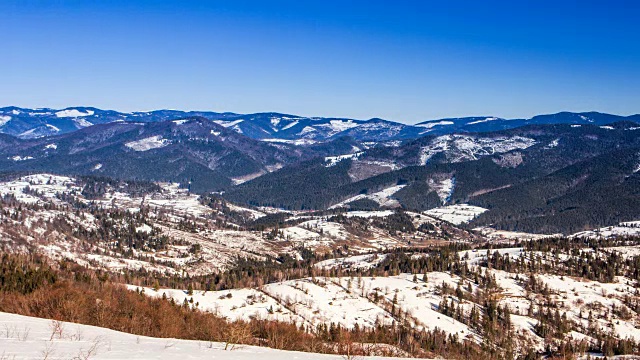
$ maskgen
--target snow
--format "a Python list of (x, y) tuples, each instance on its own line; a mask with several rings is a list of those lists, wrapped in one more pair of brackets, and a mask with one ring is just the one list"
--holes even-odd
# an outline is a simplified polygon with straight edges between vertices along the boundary
[[(579, 316), (581, 312), (588, 315), (589, 309), (598, 309), (602, 306), (609, 308), (615, 306), (619, 308), (625, 306), (620, 299), (626, 295), (635, 293), (635, 288), (627, 284), (633, 284), (632, 280), (621, 277), (617, 277), (615, 282), (611, 283), (603, 283), (581, 279), (575, 279), (570, 277), (542, 274), (536, 276), (563, 300), (559, 306), (568, 312), (569, 318), (586, 325), (587, 320)], [(635, 327), (633, 318), (629, 320), (617, 319), (611, 321), (612, 324), (611, 331), (617, 336), (621, 338), (631, 337), (637, 341), (640, 340), (640, 328)], [(602, 327), (609, 327), (609, 321), (602, 319), (597, 320)]]
[(570, 126), (573, 128), (578, 128), (582, 126), (580, 125), (575, 124)]
[(45, 146), (45, 149), (49, 149), (56, 150), (57, 148), (57, 144), (53, 143), (51, 144), (49, 144)]
[(452, 134), (454, 135), (445, 135), (437, 137), (428, 144), (420, 149), (420, 165), (426, 165), (429, 160), (435, 155), (443, 152), (449, 162), (459, 162), (472, 160), (476, 160), (480, 157), (499, 153), (503, 153), (518, 149), (525, 149), (537, 143), (534, 139), (519, 136), (488, 138), (466, 135)]
[(326, 260), (319, 262), (314, 265), (316, 268), (328, 270), (331, 269), (350, 269), (367, 270), (375, 267), (383, 261), (389, 255), (385, 254), (367, 254), (363, 255), (358, 255), (347, 257), (338, 258)]
[(560, 139), (559, 138), (554, 140), (545, 147), (545, 149), (549, 149), (557, 147), (559, 143)]
[(359, 124), (352, 120), (331, 120), (326, 124), (321, 124), (317, 125), (317, 127), (328, 129), (328, 136), (332, 136), (343, 131), (359, 126)]
[(264, 174), (266, 172), (262, 171), (257, 172), (245, 175), (244, 176), (231, 178), (231, 179), (235, 185), (238, 185), (256, 178)]
[(94, 111), (90, 110), (87, 110), (87, 113), (83, 112), (76, 109), (68, 109), (66, 110), (62, 110), (55, 113), (56, 117), (60, 118), (67, 117), (75, 117), (90, 116), (94, 114)]
[(425, 214), (435, 218), (449, 222), (453, 224), (457, 225), (469, 222), (481, 214), (489, 210), (484, 208), (465, 204), (455, 204), (457, 205), (452, 205), (431, 209), (424, 212)]
[(615, 128), (611, 126), (600, 126), (601, 129), (612, 130), (616, 129)]
[(465, 259), (467, 263), (476, 265), (482, 262), (487, 260), (487, 252), (491, 257), (496, 251), (501, 255), (509, 255), (509, 257), (513, 259), (524, 255), (524, 248), (519, 247), (517, 248), (503, 248), (487, 250), (488, 249), (479, 249), (467, 250), (458, 252), (459, 259)]
[(430, 129), (436, 126), (442, 126), (451, 125), (455, 124), (451, 121), (437, 121), (435, 122), (430, 122), (422, 124), (417, 124), (416, 126)]
[(297, 121), (294, 121), (287, 125), (282, 128), (282, 130), (286, 130), (293, 127), (299, 123), (299, 121), (295, 120)]
[(310, 126), (306, 126), (297, 134), (299, 135), (303, 135), (318, 131), (316, 129)]
[(439, 181), (434, 180), (429, 178), (428, 184), (431, 189), (435, 190), (442, 203), (445, 204), (450, 198), (453, 193), (455, 186), (455, 177), (449, 177), (451, 178), (446, 178)]
[(146, 151), (150, 150), (164, 147), (170, 145), (171, 141), (163, 138), (159, 134), (154, 136), (148, 137), (143, 139), (129, 142), (124, 144), (125, 146), (135, 151)]
[(174, 120), (173, 123), (179, 125), (181, 125), (189, 121), (189, 119), (182, 119), (180, 120)]
[(325, 157), (324, 161), (328, 163), (324, 166), (326, 167), (330, 167), (334, 166), (341, 161), (347, 159), (357, 159), (361, 154), (362, 156), (362, 152), (358, 152), (360, 153), (355, 153), (342, 155)]
[(391, 215), (395, 212), (391, 210), (386, 210), (382, 211), (354, 211), (348, 212), (344, 214), (346, 217), (359, 217), (363, 218), (380, 217), (386, 217)]
[(592, 230), (584, 231), (573, 234), (571, 237), (590, 238), (605, 238), (625, 236), (635, 236), (640, 235), (640, 221), (634, 221), (632, 222), (622, 222), (617, 225), (604, 227)]
[(10, 121), (11, 121), (12, 117), (11, 116), (1, 115), (0, 118), (0, 126), (3, 126)]
[(262, 212), (248, 208), (243, 207), (235, 205), (236, 204), (227, 203), (226, 205), (230, 210), (238, 212), (250, 214), (249, 215), (253, 220), (266, 216), (266, 214)]
[(146, 224), (144, 224), (135, 228), (136, 232), (141, 233), (151, 233), (153, 229), (152, 228), (152, 227)]
[(100, 163), (96, 164), (92, 169), (94, 170), (98, 170), (102, 168), (104, 166)]
[(467, 123), (467, 125), (471, 125), (488, 122), (498, 120), (498, 118), (494, 117), (488, 117), (486, 118), (481, 120), (477, 120), (472, 122)]
[[(144, 292), (147, 296), (159, 297), (163, 294), (181, 303), (186, 299), (193, 298), (193, 304), (197, 303), (199, 309), (221, 314), (230, 319), (243, 319), (256, 318), (286, 321), (294, 323), (315, 326), (322, 324), (336, 323), (347, 328), (353, 328), (356, 324), (361, 328), (373, 328), (379, 323), (389, 325), (397, 321), (384, 307), (384, 303), (391, 303), (395, 297), (399, 307), (408, 313), (417, 328), (433, 329), (438, 328), (449, 334), (457, 334), (463, 338), (474, 333), (467, 326), (447, 316), (440, 314), (436, 309), (442, 298), (436, 294), (436, 288), (444, 282), (455, 285), (459, 278), (443, 273), (428, 273), (428, 283), (416, 283), (410, 280), (414, 276), (406, 274), (391, 277), (333, 278), (319, 277), (285, 281), (265, 285), (258, 289), (237, 289), (209, 292), (195, 292), (190, 297), (184, 290), (172, 289), (161, 289), (157, 292), (145, 287)], [(380, 302), (373, 301), (372, 297), (375, 292), (384, 300)], [(137, 287), (129, 286), (132, 291)]]
[(396, 185), (384, 189), (380, 191), (370, 194), (360, 194), (347, 199), (328, 208), (331, 209), (348, 206), (348, 203), (358, 200), (364, 199), (368, 199), (372, 200), (376, 202), (381, 206), (390, 207), (399, 207), (400, 205), (398, 201), (392, 197), (394, 194), (406, 186), (407, 185)]
[(34, 158), (31, 156), (21, 156), (17, 155), (10, 158), (8, 158), (16, 162), (21, 161), (30, 160)]
[[(185, 360), (198, 359), (253, 360), (257, 359), (266, 360), (339, 360), (345, 358), (339, 355), (330, 355), (279, 350), (264, 347), (236, 345), (233, 350), (224, 350), (226, 343), (140, 336), (98, 327), (66, 322), (62, 322), (62, 336), (52, 336), (52, 320), (30, 317), (7, 313), (0, 313), (0, 327), (9, 332), (0, 339), (1, 358), (20, 360), (25, 359), (42, 359), (47, 352), (49, 359), (70, 359), (87, 358), (99, 360), (122, 359), (134, 360), (141, 359), (181, 359)], [(374, 357), (366, 358), (383, 360), (392, 358)]]
[(239, 124), (243, 122), (245, 120), (239, 119), (237, 120), (232, 121), (220, 120), (214, 120), (213, 122), (224, 127), (228, 127), (226, 128), (232, 127)]
[(539, 234), (520, 232), (502, 230), (498, 230), (493, 228), (487, 227), (479, 227), (472, 230), (477, 231), (484, 236), (493, 241), (508, 240), (537, 240), (546, 238), (553, 237), (561, 236), (561, 234)]
[(76, 124), (76, 125), (78, 128), (82, 128), (87, 127), (94, 125), (94, 124), (84, 119), (80, 118), (77, 118), (72, 121)]
[(297, 139), (293, 140), (287, 139), (270, 138), (266, 139), (260, 139), (260, 141), (275, 143), (283, 143), (297, 145), (311, 145), (317, 143), (317, 141), (316, 140), (308, 139)]
[(235, 125), (230, 128), (240, 134), (243, 134), (243, 130), (241, 129), (239, 125)]
[(0, 196), (5, 196), (9, 194), (13, 195), (18, 201), (25, 203), (43, 203), (41, 199), (32, 195), (24, 193), (26, 189), (29, 188), (38, 192), (42, 198), (54, 201), (57, 193), (65, 193), (73, 189), (80, 190), (75, 184), (75, 180), (69, 177), (45, 174), (32, 175), (24, 176), (12, 181), (0, 183)]

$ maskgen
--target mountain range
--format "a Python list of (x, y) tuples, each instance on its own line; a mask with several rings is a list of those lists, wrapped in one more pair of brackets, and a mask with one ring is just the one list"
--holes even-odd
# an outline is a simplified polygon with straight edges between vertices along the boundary
[(597, 113), (562, 113), (536, 116), (526, 120), (510, 120), (487, 117), (433, 120), (410, 126), (380, 119), (362, 120), (331, 118), (308, 118), (272, 113), (244, 115), (229, 113), (184, 112), (169, 110), (127, 114), (93, 108), (43, 109), (32, 110), (12, 107), (0, 109), (3, 123), (0, 136), (0, 173), (47, 172), (68, 175), (86, 175), (125, 179), (176, 182), (196, 193), (214, 193), (236, 203), (293, 210), (366, 209), (402, 208), (419, 212), (454, 204), (470, 204), (487, 209), (468, 226), (492, 226), (499, 229), (534, 232), (568, 233), (634, 220), (640, 210), (640, 120), (638, 115), (626, 117)]
[(414, 139), (426, 135), (459, 132), (484, 132), (509, 129), (529, 125), (556, 124), (583, 124), (604, 125), (615, 122), (624, 121), (640, 122), (640, 115), (623, 116), (594, 112), (575, 113), (569, 112), (535, 116), (529, 119), (505, 119), (492, 116), (482, 116), (428, 120), (412, 125), (376, 118), (365, 120), (323, 117), (307, 117), (269, 112), (265, 113), (243, 114), (199, 111), (157, 110), (146, 112), (135, 112), (127, 113), (110, 110), (103, 110), (92, 107), (71, 107), (63, 109), (4, 107), (0, 109), (0, 132), (26, 139), (68, 133), (93, 125), (120, 121), (149, 123), (196, 117), (203, 117), (253, 139), (303, 143), (328, 140), (348, 136), (361, 141), (384, 141)]

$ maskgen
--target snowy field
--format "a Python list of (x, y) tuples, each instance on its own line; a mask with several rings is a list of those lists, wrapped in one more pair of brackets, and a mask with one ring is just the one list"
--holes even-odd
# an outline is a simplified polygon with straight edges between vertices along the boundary
[[(356, 324), (361, 328), (370, 328), (378, 324), (391, 324), (405, 320), (418, 329), (441, 329), (449, 334), (479, 342), (480, 336), (463, 323), (441, 313), (439, 306), (443, 300), (453, 301), (467, 314), (475, 306), (483, 306), (442, 292), (444, 283), (451, 289), (460, 287), (465, 294), (475, 293), (480, 289), (474, 282), (445, 272), (431, 272), (426, 274), (404, 274), (386, 277), (373, 276), (332, 277), (316, 277), (272, 283), (253, 290), (237, 289), (213, 292), (196, 292), (189, 297), (184, 290), (144, 288), (145, 294), (159, 297), (164, 294), (180, 302), (192, 300), (199, 309), (223, 314), (232, 320), (254, 318), (288, 321), (301, 325), (312, 325), (338, 323), (347, 328), (353, 328)], [(637, 282), (629, 278), (618, 277), (610, 284), (578, 278), (548, 274), (535, 274), (536, 280), (550, 291), (551, 306), (543, 295), (527, 289), (526, 282), (529, 276), (481, 267), (482, 271), (494, 277), (498, 286), (496, 294), (500, 306), (508, 306), (512, 315), (512, 324), (520, 342), (543, 351), (544, 340), (533, 331), (537, 320), (529, 316), (529, 310), (543, 306), (553, 311), (557, 309), (577, 325), (576, 329), (566, 334), (567, 339), (593, 341), (587, 334), (590, 321), (587, 314), (594, 314), (590, 324), (596, 324), (601, 330), (618, 338), (632, 338), (640, 341), (640, 316), (624, 305), (624, 298), (636, 295)], [(570, 255), (527, 252), (522, 248), (505, 248), (496, 250), (478, 249), (459, 252), (459, 256), (473, 268), (478, 267), (490, 256), (497, 252), (502, 255), (508, 255), (513, 260), (521, 258), (525, 261), (556, 262), (566, 261)], [(370, 254), (326, 260), (315, 265), (319, 268), (330, 269), (341, 267), (366, 269), (382, 261), (385, 255)], [(638, 247), (615, 247), (601, 250), (632, 254), (639, 252)], [(394, 315), (388, 311), (393, 303), (400, 311)]]
[[(454, 287), (461, 279), (446, 273), (434, 272), (428, 274), (426, 282), (423, 275), (419, 275), (417, 283), (413, 281), (413, 275), (405, 274), (389, 277), (349, 277), (335, 278), (321, 277), (284, 281), (266, 285), (257, 290), (247, 289), (238, 289), (204, 292), (196, 291), (190, 296), (185, 290), (141, 288), (147, 296), (160, 297), (164, 294), (180, 303), (187, 301), (202, 310), (224, 315), (230, 320), (254, 318), (287, 321), (300, 325), (339, 324), (347, 328), (353, 328), (357, 323), (360, 328), (373, 328), (377, 324), (389, 325), (401, 321), (389, 312), (388, 307), (395, 301), (400, 308), (407, 313), (414, 326), (431, 330), (439, 329), (462, 338), (469, 336), (474, 339), (478, 338), (467, 326), (437, 311), (438, 305), (442, 299), (437, 289), (444, 282)], [(128, 285), (129, 289), (134, 290), (139, 287)]]
[(359, 255), (325, 260), (315, 264), (316, 268), (328, 270), (333, 269), (345, 269), (364, 270), (373, 268), (382, 262), (387, 256), (386, 254), (366, 254), (364, 255)]
[(347, 199), (328, 208), (331, 209), (343, 207), (347, 207), (348, 203), (359, 200), (368, 199), (377, 202), (380, 206), (389, 207), (400, 207), (400, 203), (395, 199), (393, 197), (394, 194), (406, 186), (407, 185), (395, 185), (374, 193), (368, 194), (360, 194)]
[(561, 236), (561, 234), (536, 234), (530, 233), (501, 230), (494, 229), (490, 227), (479, 227), (472, 230), (477, 231), (490, 240), (494, 242), (508, 241), (515, 240), (538, 240), (552, 237)]
[(449, 222), (456, 225), (467, 223), (474, 219), (474, 218), (487, 211), (487, 209), (480, 207), (464, 204), (456, 204), (458, 205), (453, 205), (435, 208), (425, 211), (425, 214), (435, 218)]
[[(46, 359), (50, 360), (75, 359), (186, 359), (253, 360), (258, 358), (262, 360), (340, 360), (345, 358), (339, 355), (329, 355), (286, 351), (254, 346), (236, 346), (233, 351), (224, 350), (226, 343), (145, 337), (97, 327), (62, 322), (63, 332), (54, 334), (52, 330), (52, 320), (29, 317), (0, 312), (0, 358), (9, 360), (32, 359)], [(366, 357), (370, 359), (392, 359), (380, 357)]]
[(571, 235), (572, 237), (591, 238), (608, 238), (622, 236), (636, 236), (640, 235), (640, 221), (634, 221), (630, 222), (623, 222), (615, 226), (610, 226), (592, 230), (580, 232)]

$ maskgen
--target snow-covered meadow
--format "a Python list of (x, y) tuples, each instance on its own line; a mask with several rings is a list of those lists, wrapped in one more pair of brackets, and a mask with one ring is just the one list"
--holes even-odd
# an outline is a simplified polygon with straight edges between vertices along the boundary
[[(341, 360), (343, 356), (286, 351), (254, 346), (235, 345), (231, 351), (226, 343), (140, 336), (97, 327), (24, 316), (0, 312), (0, 358), (13, 360), (30, 359), (106, 359), (199, 359), (254, 360), (258, 358), (265, 360)], [(376, 357), (366, 358), (383, 360), (392, 358)]]

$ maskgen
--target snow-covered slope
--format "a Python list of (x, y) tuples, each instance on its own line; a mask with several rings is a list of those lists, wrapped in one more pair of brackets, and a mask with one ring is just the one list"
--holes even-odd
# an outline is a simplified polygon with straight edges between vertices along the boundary
[[(237, 360), (254, 360), (258, 358), (264, 360), (339, 360), (345, 358), (338, 355), (329, 355), (286, 351), (254, 346), (235, 345), (233, 350), (224, 350), (226, 343), (148, 337), (135, 335), (97, 327), (64, 322), (59, 322), (63, 331), (59, 333), (52, 333), (53, 320), (30, 317), (0, 312), (0, 327), (3, 333), (0, 339), (0, 358), (13, 360), (30, 359), (129, 359), (214, 359)], [(380, 357), (367, 357), (373, 359), (392, 359)]]
[(432, 209), (425, 212), (427, 215), (455, 224), (460, 224), (469, 222), (479, 215), (488, 210), (486, 209), (475, 206), (464, 204), (456, 204)]
[(479, 157), (502, 153), (517, 149), (525, 149), (532, 146), (537, 142), (533, 139), (519, 136), (507, 137), (498, 137), (494, 138), (465, 135), (459, 135), (446, 135), (435, 138), (427, 145), (421, 148), (420, 160), (420, 164), (424, 165), (434, 156), (441, 153), (444, 154), (449, 162), (459, 162), (473, 160), (477, 160)]

